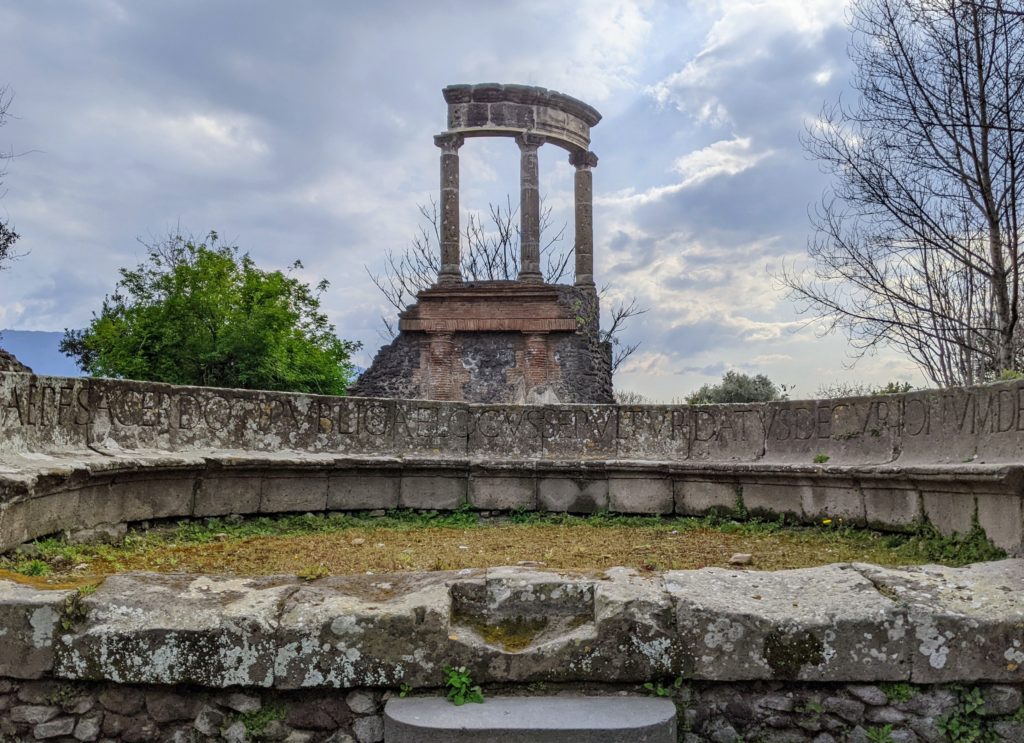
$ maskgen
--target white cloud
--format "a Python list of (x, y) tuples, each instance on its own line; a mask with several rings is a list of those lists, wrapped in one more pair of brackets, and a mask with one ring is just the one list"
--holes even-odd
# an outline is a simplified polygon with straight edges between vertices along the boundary
[(756, 166), (759, 162), (772, 154), (772, 150), (753, 151), (751, 137), (734, 137), (729, 140), (721, 140), (677, 158), (672, 169), (683, 176), (682, 180), (673, 184), (653, 187), (639, 193), (627, 191), (605, 197), (597, 197), (596, 201), (602, 205), (635, 205), (651, 203), (719, 176), (734, 176)]
[[(773, 47), (781, 38), (796, 35), (800, 44), (809, 45), (817, 43), (825, 31), (844, 22), (846, 0), (710, 0), (700, 5), (717, 18), (706, 35), (701, 48), (681, 69), (649, 87), (648, 91), (661, 105), (672, 105), (694, 117), (698, 122), (722, 125), (730, 120), (730, 112), (716, 91), (737, 78), (738, 71), (770, 58)], [(829, 80), (815, 79), (820, 86)]]
[(261, 125), (253, 116), (227, 111), (197, 110), (168, 113), (157, 109), (137, 106), (127, 107), (95, 108), (86, 114), (86, 125), (92, 128), (96, 139), (116, 144), (125, 155), (166, 168), (182, 167), (191, 172), (216, 173), (230, 173), (260, 165), (269, 151), (267, 141), (260, 133)]

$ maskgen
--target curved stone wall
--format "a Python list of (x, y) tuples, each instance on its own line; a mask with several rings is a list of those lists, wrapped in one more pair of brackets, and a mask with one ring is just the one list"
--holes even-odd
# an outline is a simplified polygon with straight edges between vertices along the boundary
[(0, 549), (49, 533), (104, 524), (177, 516), (387, 508), (452, 509), (466, 503), (483, 510), (542, 509), (551, 511), (697, 514), (731, 509), (770, 516), (784, 514), (810, 522), (832, 517), (888, 529), (910, 529), (926, 518), (944, 532), (968, 531), (975, 518), (997, 544), (1014, 553), (1024, 549), (1024, 383), (840, 400), (716, 406), (515, 406), (331, 397), (174, 386), (136, 382), (1, 374), (0, 379)]

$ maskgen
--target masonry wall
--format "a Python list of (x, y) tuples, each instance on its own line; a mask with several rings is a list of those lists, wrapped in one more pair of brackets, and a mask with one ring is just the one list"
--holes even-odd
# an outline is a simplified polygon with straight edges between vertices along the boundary
[(857, 564), (774, 572), (710, 569), (645, 575), (617, 567), (597, 576), (503, 568), (442, 573), (361, 575), (321, 578), (122, 574), (109, 577), (93, 593), (39, 589), (0, 579), (0, 735), (37, 739), (124, 740), (264, 739), (381, 741), (381, 704), (399, 691), (439, 696), (448, 665), (464, 666), (490, 697), (506, 693), (666, 694), (675, 698), (685, 741), (861, 742), (889, 726), (892, 741), (942, 741), (953, 724), (990, 735), (976, 740), (1019, 741), (1022, 725), (1024, 562), (1011, 560), (957, 568), (927, 566), (902, 570)]
[[(458, 400), (474, 403), (501, 404), (567, 403), (612, 403), (613, 397), (611, 378), (612, 351), (610, 342), (601, 340), (599, 326), (599, 301), (594, 290), (560, 285), (545, 287), (551, 295), (551, 306), (542, 303), (541, 310), (555, 313), (566, 319), (571, 330), (552, 330), (538, 334), (508, 329), (504, 331), (456, 331), (438, 342), (437, 333), (403, 329), (392, 342), (380, 349), (369, 367), (352, 388), (352, 395), (383, 398)], [(486, 301), (449, 302), (441, 312), (447, 317), (457, 318), (473, 312), (492, 322), (502, 321), (500, 306), (489, 312)], [(416, 304), (403, 315), (419, 310)], [(507, 325), (515, 326), (518, 321), (509, 319)]]
[[(325, 692), (272, 692), (256, 689), (239, 689), (228, 692), (177, 686), (168, 687), (49, 680), (31, 681), (0, 678), (0, 734), (14, 740), (119, 740), (124, 742), (218, 740), (286, 740), (292, 743), (378, 743), (383, 740), (383, 706), (397, 691), (365, 688)], [(870, 743), (869, 734), (889, 729), (891, 741), (949, 741), (942, 729), (953, 720), (964, 719), (999, 740), (1015, 743), (1024, 739), (1020, 685), (982, 684), (966, 687), (943, 685), (761, 683), (688, 683), (671, 690), (678, 709), (682, 743), (757, 741), (767, 743)], [(648, 694), (641, 685), (546, 685), (491, 687), (485, 693), (555, 693), (595, 695)], [(977, 713), (965, 717), (961, 711), (965, 694), (985, 704)], [(416, 693), (443, 696), (444, 690), (436, 687)], [(658, 681), (671, 687), (671, 680)]]

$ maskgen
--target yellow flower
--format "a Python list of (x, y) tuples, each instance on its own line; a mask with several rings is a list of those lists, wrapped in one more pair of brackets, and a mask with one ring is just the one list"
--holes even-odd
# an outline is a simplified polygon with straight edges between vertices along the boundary
[(832, 523), (832, 519), (825, 519), (821, 522), (826, 525), (827, 525)]

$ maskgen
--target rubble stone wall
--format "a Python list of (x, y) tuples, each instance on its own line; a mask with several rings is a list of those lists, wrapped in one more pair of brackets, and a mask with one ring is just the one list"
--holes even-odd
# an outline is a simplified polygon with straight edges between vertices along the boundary
[[(396, 691), (364, 688), (336, 692), (283, 692), (243, 689), (228, 692), (189, 688), (60, 681), (0, 679), (0, 734), (14, 740), (117, 740), (133, 743), (149, 741), (244, 740), (285, 741), (292, 743), (378, 743), (383, 740), (382, 706)], [(1020, 721), (1022, 685), (979, 684), (966, 689), (949, 685), (757, 683), (686, 683), (674, 691), (683, 743), (757, 741), (763, 743), (867, 743), (888, 727), (892, 741), (948, 742), (943, 726), (960, 717), (965, 693), (984, 701), (981, 711), (967, 719), (992, 735), (991, 740), (1024, 741), (1024, 722)], [(646, 691), (633, 685), (544, 685), (544, 693), (635, 694)], [(503, 686), (500, 693), (527, 693), (538, 690)], [(442, 688), (416, 692), (442, 696)]]

